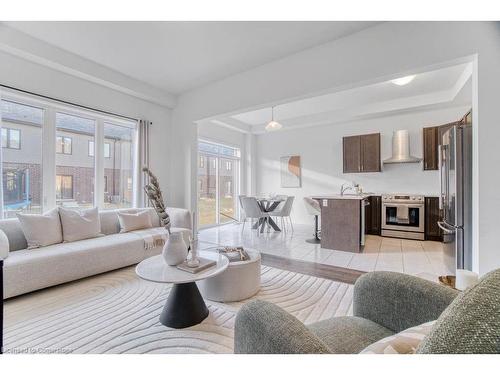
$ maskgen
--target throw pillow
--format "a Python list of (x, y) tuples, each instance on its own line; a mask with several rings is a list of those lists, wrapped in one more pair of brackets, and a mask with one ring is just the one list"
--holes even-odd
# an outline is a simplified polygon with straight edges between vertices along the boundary
[(59, 209), (55, 208), (42, 215), (36, 214), (32, 214), (16, 213), (17, 217), (20, 221), (22, 230), (26, 238), (29, 249), (37, 248), (63, 242), (61, 223), (58, 210)]
[(386, 337), (366, 347), (360, 354), (414, 354), (419, 344), (429, 333), (434, 325), (435, 321), (431, 321), (414, 327), (411, 327), (392, 336)]
[(126, 213), (118, 212), (118, 216), (121, 229), (119, 233), (123, 233), (141, 229), (151, 228), (153, 226), (152, 223), (150, 214), (147, 210), (136, 213)]
[(72, 209), (60, 207), (59, 212), (62, 226), (63, 238), (64, 242), (71, 242), (101, 236), (100, 220), (98, 210), (98, 208), (84, 209)]

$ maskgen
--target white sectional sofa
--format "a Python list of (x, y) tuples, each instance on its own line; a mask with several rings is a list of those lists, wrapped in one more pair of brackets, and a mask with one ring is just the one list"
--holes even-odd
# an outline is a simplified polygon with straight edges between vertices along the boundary
[[(128, 209), (101, 211), (100, 216), (101, 232), (104, 236), (73, 242), (65, 242), (35, 249), (27, 249), (27, 243), (18, 219), (8, 219), (0, 220), (0, 230), (4, 231), (9, 241), (9, 255), (4, 261), (4, 299), (33, 291), (105, 272), (132, 265), (161, 252), (161, 246), (146, 251), (144, 244), (144, 239), (133, 232), (120, 233), (120, 226), (117, 212), (122, 211), (131, 213), (146, 210), (142, 209)], [(186, 242), (192, 234), (192, 221), (190, 212), (184, 209), (176, 208), (167, 208), (171, 221), (171, 231), (182, 231)], [(159, 227), (159, 218), (153, 209), (147, 208), (151, 215), (153, 226)]]

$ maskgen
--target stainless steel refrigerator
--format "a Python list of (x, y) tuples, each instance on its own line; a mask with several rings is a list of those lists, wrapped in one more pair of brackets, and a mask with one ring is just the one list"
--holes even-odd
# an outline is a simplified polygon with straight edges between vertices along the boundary
[(455, 274), (456, 269), (463, 269), (472, 270), (472, 126), (470, 113), (461, 121), (443, 132), (439, 152), (439, 167), (441, 188), (440, 205), (443, 214), (442, 219), (438, 224), (442, 230), (446, 263), (451, 273)]

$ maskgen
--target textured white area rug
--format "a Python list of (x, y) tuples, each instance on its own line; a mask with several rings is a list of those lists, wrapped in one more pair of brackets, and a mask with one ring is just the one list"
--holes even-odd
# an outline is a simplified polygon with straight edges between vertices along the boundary
[[(246, 301), (228, 304), (206, 301), (211, 314), (201, 324), (181, 330), (167, 328), (159, 323), (158, 318), (171, 286), (144, 281), (135, 276), (134, 266), (124, 269), (48, 289), (6, 301), (5, 312), (4, 351), (12, 353), (232, 353), (234, 320), (238, 310)], [(263, 266), (262, 271), (262, 289), (254, 298), (276, 303), (305, 323), (309, 323), (335, 316), (350, 315), (352, 302), (352, 285)]]

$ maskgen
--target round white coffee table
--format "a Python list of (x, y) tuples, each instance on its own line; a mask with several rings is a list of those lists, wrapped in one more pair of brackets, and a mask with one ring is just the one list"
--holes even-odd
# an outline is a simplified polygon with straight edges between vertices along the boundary
[(149, 281), (161, 283), (173, 283), (173, 285), (159, 319), (162, 324), (168, 327), (175, 328), (186, 328), (197, 324), (201, 322), (208, 316), (209, 312), (196, 285), (196, 281), (216, 276), (222, 272), (228, 267), (229, 262), (226, 256), (211, 252), (200, 251), (198, 256), (216, 261), (216, 264), (210, 268), (195, 274), (180, 270), (173, 266), (168, 266), (161, 255), (151, 257), (139, 263), (136, 267), (136, 274), (141, 278)]

